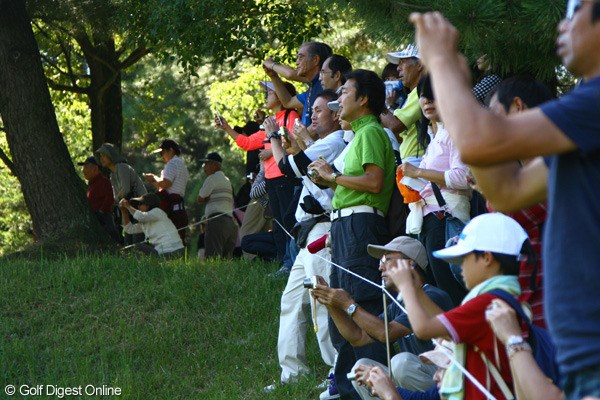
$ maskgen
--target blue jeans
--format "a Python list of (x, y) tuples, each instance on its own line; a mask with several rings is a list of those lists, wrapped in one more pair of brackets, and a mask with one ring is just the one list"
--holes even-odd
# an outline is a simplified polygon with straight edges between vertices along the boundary
[(580, 400), (586, 396), (600, 397), (600, 364), (592, 367), (586, 368), (573, 373), (568, 374), (563, 378), (564, 382), (562, 386), (565, 393), (565, 400)]

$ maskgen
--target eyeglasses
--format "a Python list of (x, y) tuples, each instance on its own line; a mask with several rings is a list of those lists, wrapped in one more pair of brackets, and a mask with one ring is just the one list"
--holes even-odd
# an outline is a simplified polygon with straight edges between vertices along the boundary
[(569, 0), (567, 5), (566, 14), (565, 18), (569, 20), (573, 19), (574, 15), (581, 7), (583, 2), (586, 1), (590, 1), (595, 2), (598, 0)]

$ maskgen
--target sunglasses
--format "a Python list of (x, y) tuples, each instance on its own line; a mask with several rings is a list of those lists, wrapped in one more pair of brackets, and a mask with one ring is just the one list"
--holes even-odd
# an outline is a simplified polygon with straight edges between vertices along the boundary
[(598, 1), (596, 0), (569, 0), (567, 4), (566, 14), (565, 18), (569, 20), (573, 19), (574, 15), (581, 7), (584, 1)]

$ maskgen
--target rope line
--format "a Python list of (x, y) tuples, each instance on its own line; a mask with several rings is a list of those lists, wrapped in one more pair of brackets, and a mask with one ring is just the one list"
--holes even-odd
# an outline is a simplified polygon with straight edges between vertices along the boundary
[[(441, 349), (444, 353), (459, 370), (490, 400), (498, 400), (458, 361), (450, 351), (442, 346), (437, 346), (436, 348)], [(391, 295), (384, 286), (383, 283), (380, 285), (365, 278), (331, 261), (331, 260), (321, 256), (317, 253), (313, 254), (321, 259), (338, 268), (360, 279), (361, 280), (378, 288), (388, 296), (404, 313), (408, 315), (407, 311), (398, 301), (395, 297)], [(293, 237), (274, 217), (273, 219), (292, 240)], [(435, 339), (431, 339), (434, 346), (438, 344)], [(386, 325), (385, 330), (389, 329)]]

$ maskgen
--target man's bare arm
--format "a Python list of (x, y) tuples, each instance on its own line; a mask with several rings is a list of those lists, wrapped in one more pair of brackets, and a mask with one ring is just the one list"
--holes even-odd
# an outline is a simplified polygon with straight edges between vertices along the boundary
[(265, 68), (265, 70), (270, 78), (273, 85), (278, 98), (281, 102), (284, 108), (295, 109), (298, 113), (302, 112), (304, 105), (298, 100), (296, 96), (292, 96), (286, 88), (285, 89), (284, 83), (279, 75), (275, 71), (270, 71)]
[(538, 157), (522, 168), (517, 162), (511, 162), (491, 167), (470, 167), (479, 189), (485, 198), (489, 200), (495, 210), (502, 212), (513, 212), (536, 204), (546, 199), (547, 195), (547, 188), (548, 170), (542, 157)]
[(459, 149), (463, 161), (470, 165), (487, 166), (509, 161), (567, 152), (575, 149), (576, 145), (544, 115), (540, 109), (532, 109), (516, 115), (498, 116), (480, 106), (472, 94), (468, 70), (465, 58), (457, 52), (458, 32), (439, 12), (423, 14), (413, 13), (410, 20), (415, 24), (417, 40), (422, 59), (431, 74), (438, 109), (454, 142)]

